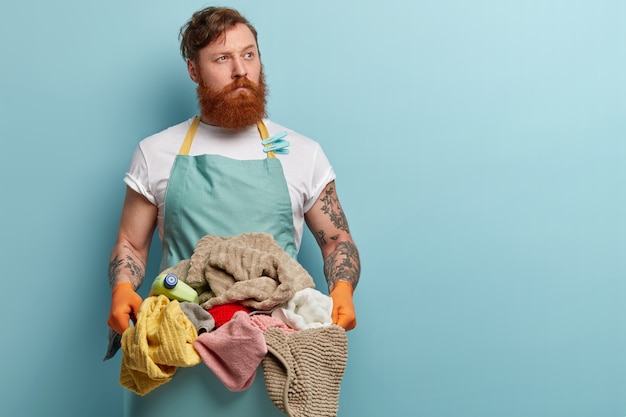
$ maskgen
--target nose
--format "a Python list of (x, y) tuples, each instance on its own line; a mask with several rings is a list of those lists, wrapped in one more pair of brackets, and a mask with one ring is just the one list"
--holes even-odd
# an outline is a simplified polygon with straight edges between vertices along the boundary
[(236, 57), (238, 58), (233, 59), (233, 64), (232, 75), (233, 79), (242, 78), (247, 76), (247, 67), (244, 61), (241, 57)]

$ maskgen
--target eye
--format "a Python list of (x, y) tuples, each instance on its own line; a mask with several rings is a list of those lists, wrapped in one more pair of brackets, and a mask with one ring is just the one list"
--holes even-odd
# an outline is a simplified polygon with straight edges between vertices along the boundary
[(226, 61), (227, 57), (225, 56), (221, 56), (217, 58), (216, 61), (220, 62), (225, 61)]
[(247, 52), (244, 56), (246, 57), (244, 58), (250, 59), (254, 57), (254, 53), (252, 52)]

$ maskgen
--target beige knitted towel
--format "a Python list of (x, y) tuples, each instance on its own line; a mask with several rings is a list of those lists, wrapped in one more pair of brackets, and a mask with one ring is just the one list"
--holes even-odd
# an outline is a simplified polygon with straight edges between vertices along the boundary
[(199, 294), (199, 303), (206, 309), (226, 303), (237, 302), (245, 306), (258, 310), (269, 310), (289, 300), (299, 291), (305, 288), (314, 288), (313, 279), (303, 267), (277, 244), (272, 235), (264, 233), (250, 233), (229, 237), (220, 237), (212, 235), (206, 235), (198, 242), (189, 260), (184, 260), (163, 272), (176, 273), (180, 279), (194, 288)]
[(287, 334), (278, 328), (271, 328), (263, 333), (268, 347), (268, 353), (262, 362), (264, 376), (269, 397), (279, 410), (291, 417), (332, 417), (337, 416), (340, 386), (346, 366), (348, 346), (344, 329), (336, 325), (331, 326), (301, 330)]

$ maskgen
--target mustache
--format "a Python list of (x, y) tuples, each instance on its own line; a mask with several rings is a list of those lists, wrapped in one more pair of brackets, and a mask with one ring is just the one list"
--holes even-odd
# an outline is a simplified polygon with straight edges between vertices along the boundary
[(222, 94), (226, 94), (231, 92), (239, 88), (247, 88), (254, 91), (257, 91), (258, 86), (247, 78), (243, 77), (236, 80), (224, 87), (221, 92)]

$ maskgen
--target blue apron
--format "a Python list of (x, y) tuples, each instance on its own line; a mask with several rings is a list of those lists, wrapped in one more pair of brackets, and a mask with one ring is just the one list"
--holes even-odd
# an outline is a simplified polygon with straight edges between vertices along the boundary
[[(188, 156), (200, 119), (196, 117), (192, 123), (172, 168), (166, 192), (164, 217), (163, 252), (161, 266), (162, 270), (190, 257), (198, 240), (205, 235), (232, 236), (243, 233), (262, 232), (272, 234), (279, 245), (292, 256), (296, 257), (291, 201), (280, 161), (268, 153), (268, 157), (260, 160), (236, 160), (216, 155)], [(161, 417), (182, 416), (187, 417), (226, 416), (233, 417), (268, 416), (284, 416), (274, 405), (268, 397), (261, 367), (259, 367), (254, 383), (244, 392), (230, 392), (204, 363), (190, 368), (178, 368), (172, 380), (144, 396), (125, 391), (124, 417)], [(262, 138), (268, 137), (265, 127), (261, 121), (258, 126)]]

